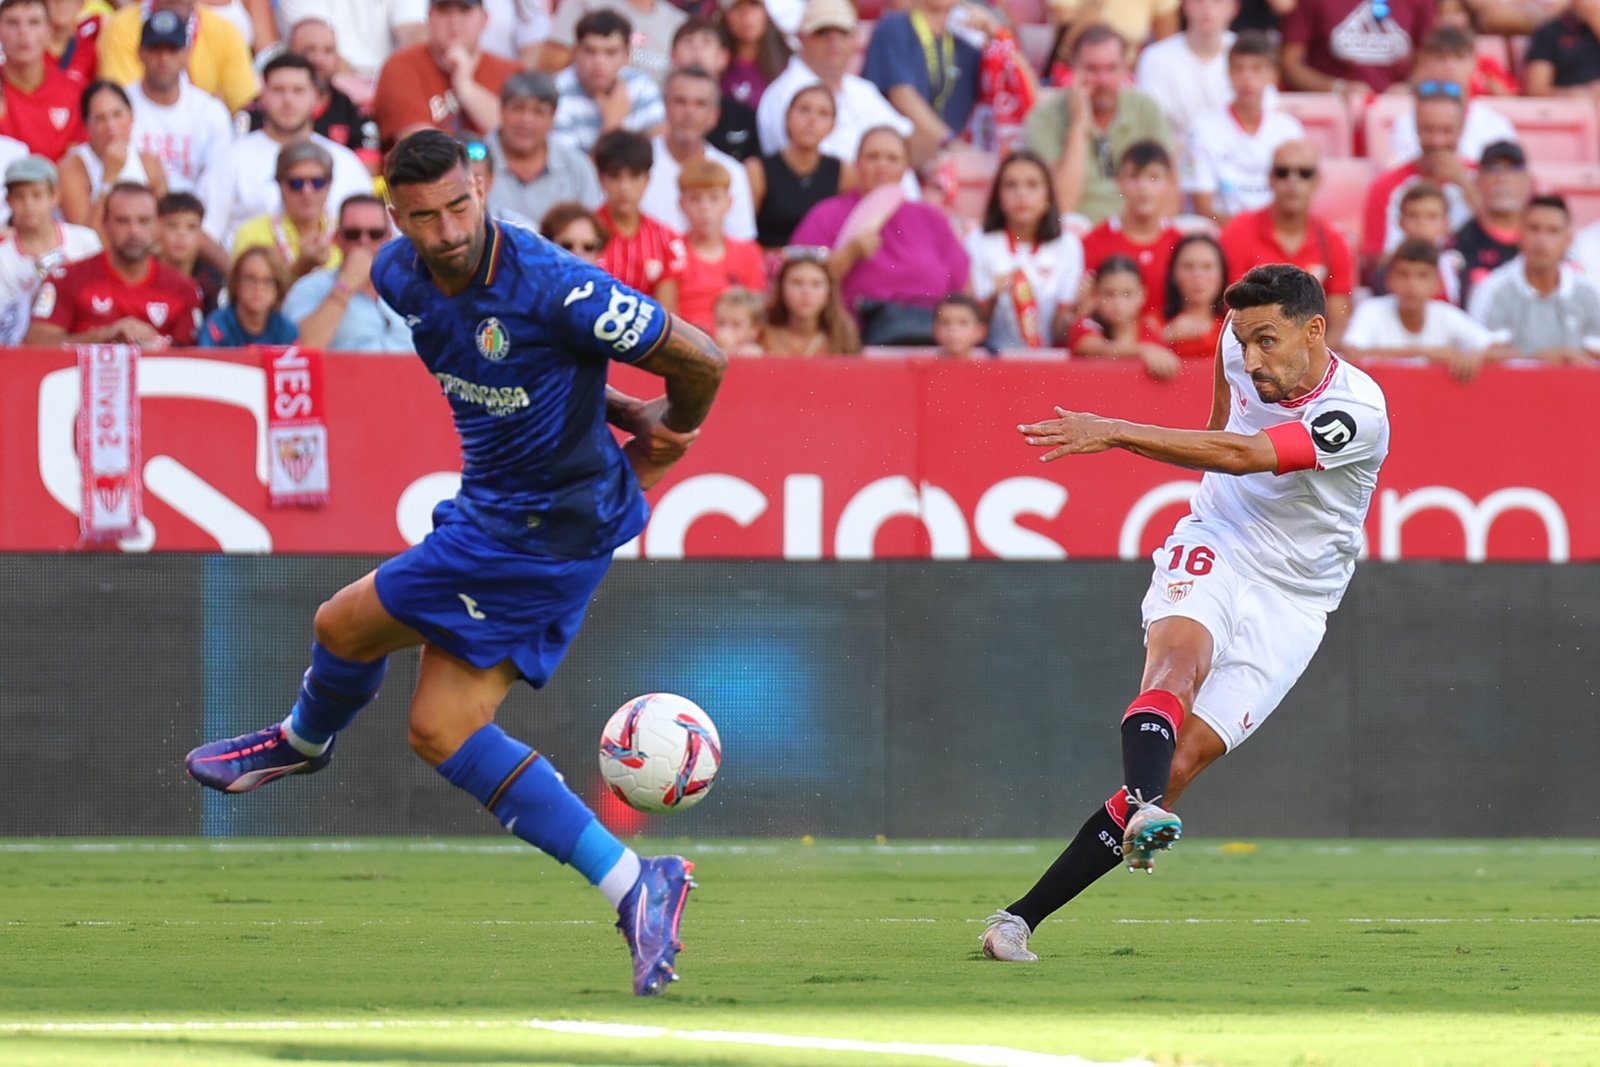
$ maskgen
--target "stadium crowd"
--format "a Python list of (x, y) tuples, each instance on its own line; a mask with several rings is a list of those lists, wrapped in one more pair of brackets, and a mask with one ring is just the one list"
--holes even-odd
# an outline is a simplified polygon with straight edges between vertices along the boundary
[(371, 288), (372, 255), (392, 235), (377, 174), (382, 152), (413, 130), (437, 126), (463, 141), (496, 218), (537, 231), (711, 332), (733, 354), (1016, 354), (1138, 359), (1158, 379), (1216, 350), (1225, 285), (1257, 263), (1295, 262), (1324, 282), (1334, 348), (1351, 357), (1436, 359), (1465, 381), (1494, 359), (1591, 364), (1600, 348), (1600, 0), (1002, 0), (558, 0), (339, 0), (0, 0), (0, 163), (9, 213), (0, 255), (0, 343), (236, 346), (296, 342), (341, 351), (409, 351), (409, 327)]

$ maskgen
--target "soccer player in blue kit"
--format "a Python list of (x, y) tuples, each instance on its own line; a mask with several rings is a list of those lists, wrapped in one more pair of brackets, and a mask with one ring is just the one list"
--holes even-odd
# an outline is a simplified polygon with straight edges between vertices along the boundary
[[(418, 355), (441, 384), (463, 445), (461, 491), (434, 511), (434, 529), (423, 541), (335, 594), (316, 612), (311, 660), (289, 718), (260, 731), (200, 746), (187, 756), (188, 772), (205, 787), (235, 793), (328, 766), (335, 737), (378, 692), (390, 652), (421, 645), (421, 662), (408, 720), (410, 747), (446, 779), (479, 800), (510, 832), (582, 873), (615, 907), (633, 959), (633, 992), (654, 996), (677, 977), (674, 967), (691, 866), (678, 856), (641, 858), (605, 829), (546, 759), (492, 723), (496, 710), (519, 677), (542, 688), (572, 641), (615, 549), (643, 530), (648, 510), (642, 494), (684, 453), (705, 419), (727, 365), (724, 356), (705, 335), (642, 295), (530, 232), (486, 217), (481, 180), (472, 177), (465, 148), (443, 132), (425, 129), (402, 140), (384, 161), (391, 216), (405, 239), (389, 242), (375, 256), (371, 280), (383, 300), (409, 318)], [(643, 403), (606, 385), (608, 359), (628, 362), (665, 379), (665, 396)], [(607, 423), (633, 435), (620, 448)]]

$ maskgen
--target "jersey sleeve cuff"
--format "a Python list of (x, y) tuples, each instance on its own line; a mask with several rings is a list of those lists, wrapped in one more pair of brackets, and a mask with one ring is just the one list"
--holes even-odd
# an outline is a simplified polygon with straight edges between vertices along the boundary
[(1264, 431), (1273, 445), (1278, 459), (1274, 474), (1281, 475), (1302, 470), (1314, 469), (1318, 466), (1314, 443), (1306, 425), (1301, 420), (1270, 427)]

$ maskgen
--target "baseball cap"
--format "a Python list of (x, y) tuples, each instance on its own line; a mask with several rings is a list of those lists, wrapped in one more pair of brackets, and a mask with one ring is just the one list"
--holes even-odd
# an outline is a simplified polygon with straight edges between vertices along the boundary
[(857, 13), (853, 4), (848, 0), (808, 0), (803, 13), (800, 30), (804, 34), (809, 34), (830, 28), (853, 31), (858, 23)]
[(37, 182), (45, 182), (54, 187), (58, 184), (58, 171), (54, 164), (46, 157), (36, 154), (31, 154), (10, 164), (6, 169), (4, 175), (4, 185)]
[(1480, 167), (1484, 168), (1497, 163), (1508, 163), (1520, 169), (1526, 167), (1527, 160), (1523, 148), (1514, 141), (1502, 140), (1491, 143), (1484, 148), (1480, 158)]
[(313, 162), (319, 165), (331, 176), (333, 168), (333, 162), (330, 153), (320, 145), (310, 140), (301, 140), (285, 145), (279, 152), (276, 163), (275, 178), (280, 181), (284, 179), (293, 165), (308, 162)]
[(548, 73), (533, 71), (520, 71), (507, 78), (502, 87), (500, 98), (502, 103), (515, 99), (536, 100), (555, 105), (559, 103), (559, 93), (552, 77)]
[(188, 30), (185, 20), (171, 10), (155, 10), (144, 23), (140, 39), (140, 47), (150, 48), (165, 47), (181, 49), (188, 45)]

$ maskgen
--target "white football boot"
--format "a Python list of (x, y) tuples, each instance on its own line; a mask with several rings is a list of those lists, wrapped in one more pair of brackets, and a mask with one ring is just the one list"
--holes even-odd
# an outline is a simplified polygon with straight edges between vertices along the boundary
[(980, 938), (984, 955), (991, 959), (1008, 962), (1035, 962), (1039, 958), (1027, 948), (1031, 930), (1022, 918), (1000, 909), (986, 920), (986, 928)]

